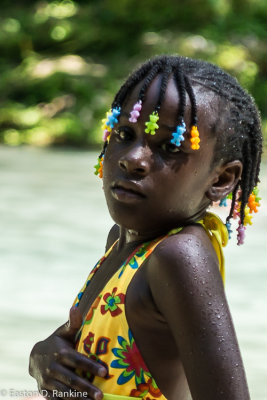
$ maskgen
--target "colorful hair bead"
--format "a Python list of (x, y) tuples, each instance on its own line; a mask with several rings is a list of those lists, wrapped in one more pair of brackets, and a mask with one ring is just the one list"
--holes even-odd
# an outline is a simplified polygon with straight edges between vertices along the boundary
[(103, 134), (103, 138), (102, 138), (104, 142), (109, 139), (110, 133), (110, 131), (106, 129), (105, 129)]
[(244, 244), (245, 234), (246, 227), (244, 225), (240, 224), (239, 225), (237, 229), (238, 234), (237, 237), (238, 242), (236, 243), (239, 245)]
[(244, 226), (251, 225), (252, 225), (252, 220), (251, 222), (252, 216), (249, 211), (250, 211), (248, 206), (246, 204), (244, 211)]
[(221, 199), (219, 205), (221, 207), (227, 207), (227, 197), (225, 197)]
[(235, 201), (235, 203), (233, 213), (233, 218), (235, 219), (240, 216), (240, 203), (241, 205), (240, 201)]
[(256, 200), (256, 195), (252, 192), (249, 197), (248, 202), (248, 206), (250, 210), (250, 213), (254, 212), (257, 213), (258, 211), (257, 207), (260, 205)]
[(159, 119), (158, 112), (154, 111), (149, 117), (149, 121), (145, 123), (146, 127), (145, 132), (152, 135), (155, 135), (155, 130), (159, 127), (157, 123), (158, 119)]
[(106, 111), (106, 118), (102, 119), (102, 129), (103, 131), (105, 130), (109, 130), (107, 131), (111, 132), (111, 127), (107, 124), (109, 119), (109, 118), (112, 114), (112, 113), (110, 109), (107, 113)]
[(190, 140), (191, 144), (191, 148), (194, 150), (198, 150), (200, 148), (199, 143), (200, 141), (199, 136), (199, 132), (197, 126), (193, 125), (191, 128), (191, 136)]
[(231, 239), (231, 235), (233, 232), (231, 228), (231, 222), (229, 221), (227, 221), (225, 225), (227, 229), (229, 237), (229, 239)]
[(184, 121), (182, 121), (181, 125), (178, 125), (176, 129), (176, 132), (173, 132), (172, 135), (173, 139), (172, 137), (171, 143), (177, 146), (178, 148), (181, 144), (181, 141), (184, 141), (184, 134), (186, 131), (186, 126)]
[(99, 178), (102, 178), (103, 176), (103, 164), (104, 156), (100, 156), (102, 157), (98, 157), (97, 164), (94, 166), (95, 170), (94, 174), (99, 176)]
[(261, 199), (262, 198), (258, 196), (259, 192), (259, 191), (258, 187), (255, 187), (252, 192), (255, 196), (255, 197), (256, 202), (260, 203), (259, 202)]
[(121, 110), (121, 108), (119, 107), (112, 109), (110, 114), (107, 116), (108, 122), (107, 120), (106, 125), (112, 129), (113, 129), (115, 124), (118, 123), (118, 118), (120, 114)]
[(139, 118), (141, 109), (142, 109), (142, 102), (140, 99), (138, 102), (134, 104), (132, 111), (130, 113), (131, 117), (130, 115), (129, 122), (136, 123), (138, 118)]

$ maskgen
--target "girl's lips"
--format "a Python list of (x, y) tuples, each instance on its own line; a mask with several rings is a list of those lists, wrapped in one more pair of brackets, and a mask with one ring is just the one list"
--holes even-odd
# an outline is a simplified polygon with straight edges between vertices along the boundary
[(140, 185), (130, 181), (120, 181), (114, 183), (111, 188), (111, 192), (113, 197), (118, 200), (123, 202), (130, 203), (134, 203), (134, 202), (143, 200), (146, 197), (141, 188)]

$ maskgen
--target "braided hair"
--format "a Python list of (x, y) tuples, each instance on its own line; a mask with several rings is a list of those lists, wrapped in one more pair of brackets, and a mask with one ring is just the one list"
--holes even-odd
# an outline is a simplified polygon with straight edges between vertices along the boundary
[[(238, 202), (240, 221), (239, 225), (243, 227), (248, 202), (251, 194), (259, 181), (259, 176), (262, 147), (262, 136), (260, 116), (253, 99), (239, 84), (236, 79), (217, 66), (207, 62), (180, 56), (173, 56), (163, 55), (154, 58), (145, 63), (129, 76), (116, 95), (112, 104), (112, 110), (120, 109), (137, 84), (142, 83), (138, 99), (140, 104), (145, 101), (146, 93), (151, 83), (160, 74), (161, 80), (158, 101), (154, 112), (158, 112), (163, 101), (169, 79), (172, 74), (179, 96), (179, 109), (177, 113), (177, 124), (183, 124), (186, 102), (186, 94), (189, 98), (191, 107), (191, 126), (196, 129), (197, 121), (197, 104), (193, 89), (195, 85), (202, 87), (202, 90), (216, 93), (218, 101), (218, 118), (211, 131), (217, 138), (215, 149), (214, 164), (219, 160), (227, 162), (238, 159), (243, 163), (243, 169), (240, 181), (238, 182), (231, 195), (232, 202), (227, 222), (233, 217), (235, 206)], [(108, 140), (106, 140), (100, 157), (104, 155)], [(257, 201), (256, 190), (255, 197)], [(195, 149), (199, 148), (198, 144)]]

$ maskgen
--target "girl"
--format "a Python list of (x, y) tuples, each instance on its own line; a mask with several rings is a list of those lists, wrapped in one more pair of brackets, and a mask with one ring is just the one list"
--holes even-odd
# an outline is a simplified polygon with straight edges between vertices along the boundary
[[(246, 225), (251, 223), (251, 212), (256, 212), (259, 200), (257, 190), (262, 143), (262, 136), (259, 115), (252, 99), (238, 84), (236, 80), (214, 65), (198, 60), (173, 56), (161, 56), (148, 61), (130, 76), (116, 95), (110, 111), (104, 123), (104, 148), (99, 157), (96, 172), (103, 180), (103, 186), (109, 211), (116, 224), (108, 234), (105, 256), (97, 263), (71, 309), (69, 322), (61, 327), (45, 341), (36, 344), (31, 354), (30, 373), (37, 381), (40, 390), (44, 390), (48, 397), (71, 397), (79, 395), (92, 399), (120, 399), (141, 398), (145, 400), (217, 400), (221, 399), (248, 400), (249, 394), (239, 349), (224, 290), (224, 262), (222, 249), (232, 232), (230, 220), (233, 216), (238, 218), (237, 240), (242, 245)], [(226, 196), (231, 197), (231, 208), (225, 226), (217, 216), (206, 211), (213, 202), (226, 202)]]

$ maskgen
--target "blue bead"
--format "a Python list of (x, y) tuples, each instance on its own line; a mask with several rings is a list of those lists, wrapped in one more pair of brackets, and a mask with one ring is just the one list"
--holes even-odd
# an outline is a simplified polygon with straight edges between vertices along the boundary
[(227, 197), (224, 197), (224, 198), (220, 200), (219, 206), (222, 207), (224, 206), (225, 208), (227, 205)]
[(231, 235), (233, 232), (231, 229), (231, 224), (228, 220), (228, 223), (227, 221), (225, 225), (226, 227), (228, 232), (229, 238), (230, 239), (231, 239)]
[(182, 124), (177, 126), (176, 130), (177, 131), (172, 133), (173, 140), (172, 138), (171, 143), (177, 146), (178, 148), (181, 144), (181, 140), (182, 142), (184, 139), (184, 135), (183, 135), (186, 130), (186, 127), (184, 121)]

